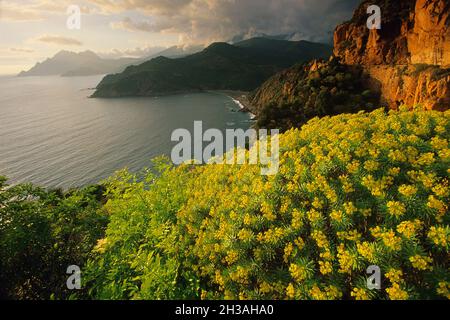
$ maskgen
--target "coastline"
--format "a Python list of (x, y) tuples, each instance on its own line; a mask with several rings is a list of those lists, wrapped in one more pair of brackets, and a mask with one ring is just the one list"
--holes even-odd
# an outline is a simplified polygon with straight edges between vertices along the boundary
[(256, 115), (253, 110), (253, 108), (249, 100), (248, 95), (249, 97), (249, 92), (244, 91), (222, 90), (209, 90), (209, 92), (217, 93), (225, 95), (231, 98), (240, 108), (240, 112), (245, 112), (249, 114), (251, 118), (251, 120), (256, 120)]
[(157, 97), (174, 95), (194, 93), (198, 93), (207, 92), (224, 95), (232, 99), (240, 108), (240, 112), (244, 112), (250, 115), (251, 120), (257, 120), (257, 116), (254, 108), (250, 102), (249, 98), (250, 92), (245, 91), (231, 90), (181, 90), (163, 94), (141, 95), (110, 95), (106, 96), (102, 95), (98, 95), (97, 88), (88, 88), (84, 90), (97, 90), (88, 98), (98, 98), (113, 99), (117, 98), (138, 97)]

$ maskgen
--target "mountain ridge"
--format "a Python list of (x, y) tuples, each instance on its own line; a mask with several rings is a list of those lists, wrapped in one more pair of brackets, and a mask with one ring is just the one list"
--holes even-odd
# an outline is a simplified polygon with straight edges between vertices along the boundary
[(176, 59), (153, 59), (136, 66), (130, 66), (121, 73), (106, 76), (99, 84), (93, 97), (149, 96), (186, 92), (208, 90), (229, 90), (250, 91), (255, 89), (273, 74), (296, 63), (322, 57), (327, 57), (331, 55), (332, 48), (324, 44), (315, 44), (304, 41), (296, 42), (256, 38), (233, 44), (218, 42), (212, 44), (200, 52), (184, 57)]
[(61, 50), (52, 57), (37, 63), (32, 68), (27, 71), (22, 71), (17, 75), (21, 77), (28, 76), (47, 76), (51, 75), (68, 76), (80, 76), (104, 74), (110, 72), (117, 72), (129, 65), (138, 62), (140, 59), (131, 58), (109, 59), (102, 59), (97, 54), (92, 51), (88, 50), (80, 52), (74, 52), (65, 50)]

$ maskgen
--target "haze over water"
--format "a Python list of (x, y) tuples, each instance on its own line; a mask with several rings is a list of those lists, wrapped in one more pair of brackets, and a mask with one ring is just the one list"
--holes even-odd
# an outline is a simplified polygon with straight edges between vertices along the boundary
[(9, 177), (9, 183), (30, 182), (46, 187), (58, 187), (67, 188), (97, 183), (120, 169), (127, 167), (133, 171), (139, 170), (149, 165), (152, 158), (162, 154), (169, 155), (174, 144), (170, 140), (173, 129), (186, 128), (192, 132), (194, 120), (203, 120), (204, 129), (248, 128), (250, 123), (248, 114), (237, 112), (239, 108), (231, 98), (219, 94), (205, 93), (152, 98), (91, 99), (86, 98), (93, 92), (87, 88), (94, 88), (102, 76), (68, 78), (60, 77), (0, 77), (0, 174)]

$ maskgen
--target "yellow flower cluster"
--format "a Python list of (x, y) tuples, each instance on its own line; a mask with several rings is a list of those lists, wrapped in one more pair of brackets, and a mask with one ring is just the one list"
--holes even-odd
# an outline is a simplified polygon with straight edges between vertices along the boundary
[(291, 299), (295, 298), (295, 289), (292, 283), (290, 283), (286, 289), (286, 293), (287, 297)]
[(429, 231), (428, 233), (428, 237), (435, 245), (447, 248), (450, 242), (450, 229), (448, 226), (444, 227), (440, 226), (432, 226)]
[(377, 226), (371, 230), (373, 236), (377, 239), (381, 240), (385, 247), (393, 251), (399, 251), (401, 248), (402, 239), (398, 236), (395, 233), (392, 229), (387, 230), (383, 230), (381, 227)]
[(389, 279), (392, 284), (401, 283), (403, 282), (402, 276), (403, 278), (403, 274), (402, 270), (392, 269), (390, 269), (385, 275), (387, 279)]
[(371, 175), (366, 175), (362, 180), (361, 184), (367, 188), (371, 193), (373, 196), (378, 197), (383, 197), (385, 196), (385, 192), (392, 184), (394, 179), (390, 176), (384, 176), (380, 179), (376, 179)]
[(443, 282), (439, 282), (437, 290), (437, 292), (439, 295), (444, 297), (450, 300), (450, 283), (445, 281), (441, 281)]
[(410, 197), (414, 196), (417, 192), (417, 188), (415, 186), (409, 185), (403, 185), (398, 188), (399, 193), (400, 193), (406, 197)]
[(419, 255), (416, 255), (409, 258), (409, 259), (413, 267), (419, 270), (431, 270), (432, 268), (432, 266), (430, 265), (433, 261), (432, 262), (432, 258)]
[(291, 264), (289, 268), (289, 270), (291, 274), (293, 279), (297, 282), (301, 282), (307, 278), (308, 276), (308, 274), (306, 269), (304, 266), (300, 266), (295, 264)]
[(341, 244), (338, 249), (338, 253), (337, 255), (340, 267), (339, 271), (340, 273), (344, 273), (351, 274), (351, 273), (354, 268), (356, 263), (356, 259), (354, 255), (350, 252), (346, 250), (345, 249), (345, 245)]
[(399, 284), (398, 283), (394, 283), (391, 287), (387, 288), (386, 291), (388, 295), (391, 300), (407, 300), (409, 296), (407, 291), (403, 290)]
[(342, 292), (336, 287), (331, 285), (327, 287), (323, 290), (321, 289), (316, 285), (314, 285), (312, 289), (309, 292), (310, 297), (315, 300), (334, 300), (338, 299), (342, 297)]
[(351, 293), (351, 296), (355, 298), (355, 300), (370, 300), (370, 298), (366, 290), (361, 288), (354, 288)]
[(448, 208), (446, 204), (442, 201), (438, 199), (433, 195), (430, 195), (428, 199), (428, 201), (427, 206), (432, 209), (436, 210), (438, 213), (438, 215), (437, 219), (440, 223), (442, 221), (444, 213), (445, 214), (446, 213)]
[(238, 260), (239, 256), (238, 252), (234, 251), (230, 251), (226, 257), (225, 260), (229, 265), (233, 264)]
[(422, 223), (420, 220), (417, 219), (413, 221), (405, 221), (400, 223), (397, 227), (397, 231), (401, 234), (407, 238), (412, 238), (417, 235), (417, 232), (421, 229)]
[(359, 254), (367, 260), (372, 263), (375, 263), (377, 259), (376, 258), (376, 248), (374, 243), (364, 242), (360, 243), (357, 243), (357, 250)]
[(405, 206), (400, 202), (396, 201), (389, 201), (387, 204), (388, 211), (392, 216), (399, 217), (405, 214), (406, 210)]
[(279, 228), (271, 229), (267, 230), (266, 232), (262, 232), (257, 235), (257, 239), (259, 242), (276, 243), (282, 238), (284, 234), (284, 230), (283, 229), (278, 227)]

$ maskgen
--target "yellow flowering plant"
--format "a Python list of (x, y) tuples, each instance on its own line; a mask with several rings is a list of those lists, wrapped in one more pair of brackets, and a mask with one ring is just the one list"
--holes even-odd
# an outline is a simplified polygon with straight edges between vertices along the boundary
[[(90, 296), (98, 298), (173, 299), (424, 299), (449, 297), (450, 269), (448, 258), (449, 240), (449, 170), (450, 112), (422, 111), (385, 111), (380, 109), (370, 113), (347, 114), (313, 119), (301, 128), (288, 131), (280, 136), (280, 170), (275, 176), (261, 176), (258, 166), (213, 164), (202, 166), (184, 165), (177, 167), (160, 164), (157, 176), (148, 174), (141, 180), (130, 174), (116, 176), (107, 183), (110, 199), (105, 207), (111, 218), (104, 247), (94, 252), (85, 275)], [(365, 283), (367, 267), (374, 264), (380, 267), (382, 274), (382, 290), (369, 290)]]

